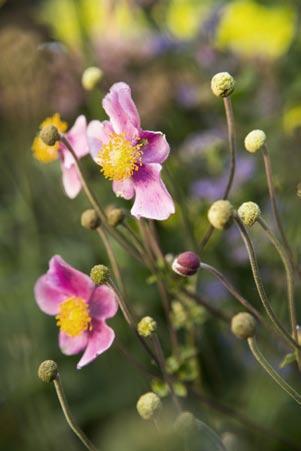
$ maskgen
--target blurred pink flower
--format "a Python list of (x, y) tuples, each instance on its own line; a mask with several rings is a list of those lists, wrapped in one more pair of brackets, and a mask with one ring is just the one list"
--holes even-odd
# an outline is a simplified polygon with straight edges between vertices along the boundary
[(113, 181), (113, 190), (116, 195), (128, 199), (135, 198), (131, 213), (138, 218), (142, 217), (160, 220), (166, 219), (175, 212), (174, 203), (162, 180), (160, 175), (162, 164), (167, 158), (169, 154), (169, 145), (163, 133), (143, 130), (140, 125), (140, 117), (131, 96), (131, 90), (127, 84), (121, 82), (113, 85), (103, 100), (103, 106), (111, 121), (102, 122), (95, 120), (90, 123), (87, 130), (91, 155), (100, 166), (104, 176)]
[(106, 285), (95, 286), (88, 276), (69, 265), (59, 256), (54, 256), (49, 263), (49, 270), (36, 281), (34, 291), (37, 304), (44, 313), (55, 316), (59, 329), (59, 345), (62, 352), (67, 355), (73, 355), (85, 351), (77, 365), (78, 370), (91, 362), (111, 346), (115, 336), (114, 332), (106, 323), (106, 319), (113, 317), (116, 313), (118, 307), (116, 295), (112, 288)]

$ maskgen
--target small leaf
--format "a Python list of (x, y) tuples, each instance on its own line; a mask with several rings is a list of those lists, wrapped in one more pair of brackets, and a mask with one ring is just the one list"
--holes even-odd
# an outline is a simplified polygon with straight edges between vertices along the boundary
[(281, 368), (283, 368), (292, 363), (296, 360), (296, 354), (297, 353), (294, 352), (286, 354), (279, 366)]

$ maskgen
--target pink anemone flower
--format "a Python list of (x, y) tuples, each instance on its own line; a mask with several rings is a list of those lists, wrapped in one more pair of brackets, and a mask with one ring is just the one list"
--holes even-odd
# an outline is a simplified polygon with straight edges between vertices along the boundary
[(160, 132), (148, 131), (141, 128), (139, 114), (131, 96), (131, 90), (127, 84), (120, 82), (113, 85), (103, 100), (103, 107), (111, 121), (91, 121), (87, 128), (88, 140), (91, 154), (94, 159), (101, 167), (101, 171), (105, 177), (113, 181), (113, 190), (116, 195), (128, 199), (135, 198), (131, 211), (132, 215), (138, 218), (142, 217), (151, 219), (162, 220), (166, 219), (175, 212), (174, 203), (161, 178), (160, 174), (163, 162), (167, 159), (170, 150), (169, 145), (164, 134)]
[(113, 317), (116, 313), (118, 308), (117, 297), (112, 288), (105, 284), (96, 287), (88, 276), (69, 265), (59, 256), (53, 256), (49, 263), (49, 270), (37, 280), (34, 290), (36, 301), (39, 307), (43, 312), (56, 318), (57, 324), (60, 329), (59, 336), (59, 345), (62, 352), (67, 355), (73, 355), (85, 351), (77, 365), (77, 370), (88, 364), (105, 351), (112, 345), (115, 336), (114, 332), (106, 323), (106, 319)]

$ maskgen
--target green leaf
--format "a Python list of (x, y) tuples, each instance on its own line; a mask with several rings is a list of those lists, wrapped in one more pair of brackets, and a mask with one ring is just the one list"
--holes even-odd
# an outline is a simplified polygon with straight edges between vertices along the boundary
[(279, 366), (281, 368), (283, 368), (288, 365), (292, 363), (296, 360), (296, 354), (297, 353), (294, 352), (286, 354)]

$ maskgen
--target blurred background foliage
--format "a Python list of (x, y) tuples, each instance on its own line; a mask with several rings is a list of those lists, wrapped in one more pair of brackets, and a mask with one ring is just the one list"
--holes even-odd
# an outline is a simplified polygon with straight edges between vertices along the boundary
[[(42, 385), (35, 375), (40, 360), (52, 358), (58, 361), (68, 397), (75, 415), (86, 432), (103, 450), (159, 449), (151, 444), (151, 436), (136, 415), (134, 406), (139, 395), (149, 389), (143, 377), (132, 368), (116, 344), (103, 356), (81, 371), (75, 369), (77, 357), (64, 357), (58, 349), (56, 323), (38, 310), (33, 297), (33, 285), (38, 276), (46, 270), (49, 257), (59, 253), (68, 262), (86, 272), (95, 264), (106, 261), (105, 251), (95, 236), (80, 227), (80, 214), (87, 205), (83, 195), (71, 202), (62, 192), (59, 164), (41, 165), (32, 158), (31, 144), (39, 123), (48, 115), (58, 111), (71, 126), (78, 114), (85, 113), (88, 119), (104, 117), (100, 99), (114, 81), (123, 80), (130, 84), (145, 128), (165, 131), (172, 148), (168, 168), (176, 182), (198, 241), (208, 226), (206, 212), (211, 201), (219, 197), (224, 187), (228, 161), (225, 121), (222, 103), (210, 92), (210, 79), (216, 72), (227, 70), (235, 76), (238, 84), (233, 99), (238, 135), (238, 170), (232, 195), (233, 204), (252, 199), (260, 204), (267, 218), (271, 218), (261, 156), (244, 153), (243, 138), (252, 128), (262, 128), (267, 132), (281, 209), (290, 243), (300, 255), (300, 201), (295, 193), (300, 177), (301, 71), (300, 3), (296, 1), (142, 0), (1, 0), (0, 5), (0, 80), (1, 204), (0, 208), (1, 280), (1, 329), (0, 448), (4, 450), (44, 450), (83, 449), (67, 428), (51, 387)], [(197, 332), (198, 358), (204, 396), (202, 402), (190, 393), (182, 403), (221, 435), (227, 450), (301, 450), (300, 411), (288, 397), (279, 390), (253, 361), (244, 343), (237, 342), (223, 323), (207, 314)], [(235, 230), (231, 229), (224, 234), (216, 233), (201, 259), (221, 269), (256, 306), (259, 302), (252, 281), (245, 251)], [(148, 279), (149, 274), (116, 247), (132, 304), (139, 315), (150, 314), (160, 320), (162, 312), (157, 292)], [(260, 233), (252, 230), (263, 274), (275, 309), (283, 320), (287, 320), (284, 296), (284, 277), (280, 262)], [(172, 254), (191, 248), (190, 238), (183, 230), (183, 219), (179, 211), (169, 221), (158, 225), (163, 251)], [(209, 275), (200, 274), (199, 291), (213, 305), (231, 314), (241, 309)], [(111, 203), (129, 208), (128, 204), (112, 195), (110, 183), (101, 178), (93, 163), (87, 159), (84, 164), (98, 196), (106, 206)], [(117, 332), (119, 342), (142, 361), (146, 359), (119, 315), (111, 323)], [(98, 65), (103, 72), (101, 88), (87, 94), (81, 86), (81, 74), (88, 65)], [(279, 344), (265, 339), (266, 351), (274, 365), (278, 366), (285, 351)], [(300, 388), (300, 377), (292, 365), (280, 371)], [(250, 418), (259, 425), (259, 430), (244, 417)]]

